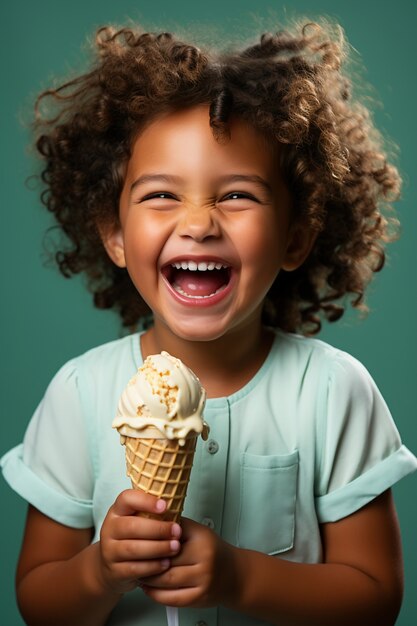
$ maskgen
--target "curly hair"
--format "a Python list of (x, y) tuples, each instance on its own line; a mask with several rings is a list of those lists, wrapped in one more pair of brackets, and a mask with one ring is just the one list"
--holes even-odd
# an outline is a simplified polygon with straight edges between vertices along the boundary
[(348, 48), (341, 28), (327, 23), (297, 25), (293, 30), (261, 35), (260, 42), (238, 51), (203, 50), (166, 32), (155, 34), (124, 28), (104, 27), (98, 30), (95, 41), (95, 59), (89, 71), (40, 95), (36, 103), (36, 146), (44, 162), (41, 177), (44, 185), (41, 200), (54, 215), (65, 240), (54, 256), (64, 276), (85, 272), (97, 307), (117, 309), (126, 327), (134, 328), (140, 317), (150, 311), (137, 292), (126, 270), (111, 264), (98, 233), (100, 224), (117, 225), (120, 192), (133, 141), (142, 128), (160, 115), (194, 105), (208, 104), (212, 131), (217, 141), (227, 141), (230, 115), (237, 115), (282, 147), (282, 169), (294, 202), (296, 218), (305, 219), (318, 235), (308, 259), (294, 272), (281, 271), (268, 293), (264, 309), (265, 321), (284, 330), (314, 334), (320, 330), (322, 316), (333, 322), (341, 317), (345, 309), (343, 297), (350, 293), (352, 306), (366, 311), (363, 294), (374, 272), (381, 269), (385, 260), (384, 244), (393, 239), (392, 228), (396, 221), (388, 214), (399, 194), (401, 180), (396, 168), (389, 162), (380, 133), (375, 129), (368, 108), (352, 96), (352, 81), (342, 69), (346, 62)]

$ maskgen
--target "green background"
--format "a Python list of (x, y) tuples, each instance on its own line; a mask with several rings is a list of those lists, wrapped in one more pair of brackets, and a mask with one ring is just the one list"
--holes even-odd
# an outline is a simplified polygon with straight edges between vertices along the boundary
[[(0, 249), (2, 280), (1, 333), (2, 345), (0, 455), (21, 441), (27, 422), (53, 374), (67, 360), (93, 346), (114, 338), (121, 332), (114, 314), (94, 310), (81, 279), (65, 280), (53, 269), (46, 268), (42, 254), (43, 234), (50, 221), (40, 206), (37, 195), (24, 181), (34, 168), (28, 149), (28, 134), (21, 122), (27, 115), (34, 97), (55, 74), (59, 76), (80, 65), (84, 57), (80, 50), (95, 28), (109, 22), (123, 23), (129, 18), (151, 26), (155, 23), (165, 30), (199, 25), (201, 32), (209, 32), (211, 24), (220, 26), (225, 40), (258, 31), (259, 16), (266, 30), (273, 30), (276, 21), (265, 19), (273, 13), (279, 17), (301, 13), (311, 17), (327, 14), (339, 20), (366, 67), (366, 77), (383, 103), (375, 112), (377, 123), (400, 147), (399, 164), (405, 181), (402, 199), (398, 206), (403, 232), (399, 242), (391, 246), (388, 265), (371, 286), (369, 297), (372, 312), (364, 321), (351, 314), (333, 327), (326, 326), (321, 337), (359, 357), (371, 372), (389, 404), (405, 443), (417, 453), (416, 391), (417, 387), (416, 207), (415, 152), (417, 98), (415, 77), (417, 6), (415, 0), (384, 3), (379, 0), (295, 0), (284, 3), (263, 1), (213, 0), (207, 4), (185, 0), (144, 2), (124, 0), (74, 0), (70, 2), (15, 0), (1, 7), (1, 176), (2, 220)], [(0, 623), (9, 626), (24, 624), (17, 613), (14, 596), (14, 570), (22, 535), (26, 505), (0, 480), (1, 515), (0, 520)], [(416, 540), (417, 519), (416, 476), (402, 481), (394, 490), (403, 534), (406, 581), (405, 601), (397, 625), (411, 626), (417, 623), (417, 555)]]

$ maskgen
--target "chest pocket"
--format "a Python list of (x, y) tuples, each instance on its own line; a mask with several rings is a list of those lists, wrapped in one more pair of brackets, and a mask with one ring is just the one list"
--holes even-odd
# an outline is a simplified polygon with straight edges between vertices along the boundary
[(237, 534), (237, 545), (243, 548), (254, 549), (271, 555), (280, 553), (291, 549), (294, 543), (295, 512), (299, 456), (297, 450), (287, 455), (261, 456), (243, 452), (241, 459), (240, 478), (241, 482), (240, 505)]

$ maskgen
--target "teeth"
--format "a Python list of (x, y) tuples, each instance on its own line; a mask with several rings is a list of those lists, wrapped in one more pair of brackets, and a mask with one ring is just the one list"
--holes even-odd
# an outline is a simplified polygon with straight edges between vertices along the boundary
[(175, 262), (171, 264), (173, 268), (194, 271), (199, 270), (197, 271), (217, 270), (226, 269), (230, 266), (220, 263), (215, 263), (214, 261), (206, 262), (201, 262), (197, 263), (191, 260), (187, 261)]
[(182, 288), (175, 284), (173, 286), (176, 291), (182, 295), (187, 297), (191, 299), (200, 299), (209, 298), (218, 293), (224, 289), (224, 286), (222, 286), (214, 292), (212, 294), (204, 295), (206, 296), (191, 295), (185, 292)]

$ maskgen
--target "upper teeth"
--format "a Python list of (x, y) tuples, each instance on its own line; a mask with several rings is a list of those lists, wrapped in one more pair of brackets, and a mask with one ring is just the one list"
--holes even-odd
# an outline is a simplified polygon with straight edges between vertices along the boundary
[(185, 261), (180, 261), (182, 262), (177, 262), (170, 264), (177, 269), (196, 271), (197, 270), (202, 271), (227, 268), (228, 266), (222, 263), (209, 262), (205, 262)]

